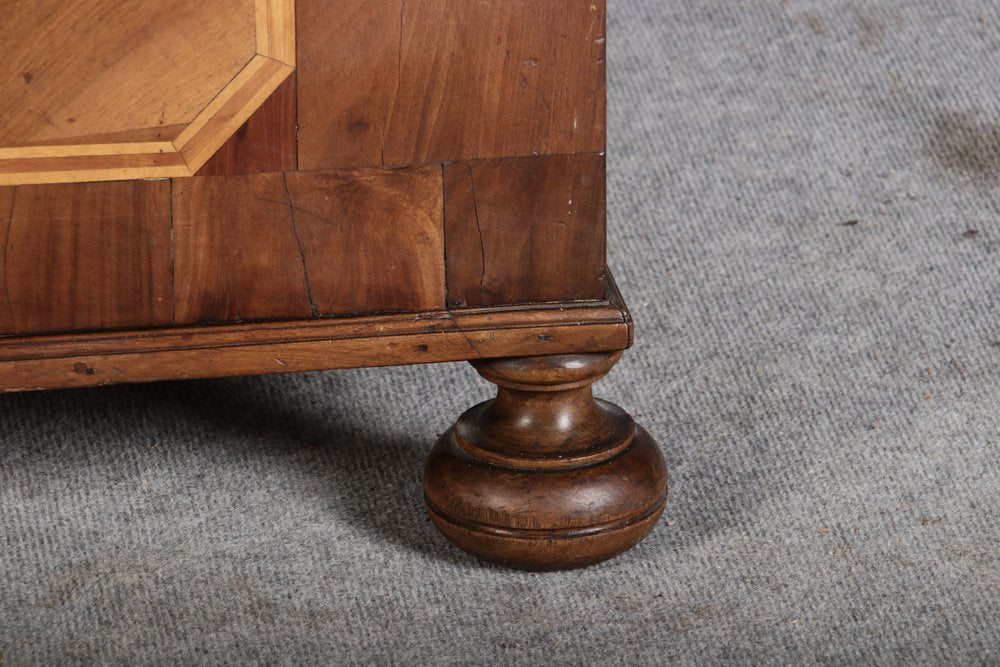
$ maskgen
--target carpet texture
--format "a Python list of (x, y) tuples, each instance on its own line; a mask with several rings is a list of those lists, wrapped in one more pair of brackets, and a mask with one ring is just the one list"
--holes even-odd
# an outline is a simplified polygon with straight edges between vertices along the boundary
[(638, 321), (637, 345), (597, 391), (624, 406), (657, 437), (671, 467), (671, 502), (664, 518), (644, 544), (618, 559), (580, 572), (523, 574), (479, 563), (445, 544), (425, 517), (420, 494), (421, 465), (432, 440), (464, 409), (492, 392), (464, 363), (2, 396), (0, 404), (0, 664), (26, 664), (753, 664), (1000, 664), (1000, 223), (1000, 11), (992, 0), (850, 2), (845, 0), (611, 0), (609, 10), (609, 261)]

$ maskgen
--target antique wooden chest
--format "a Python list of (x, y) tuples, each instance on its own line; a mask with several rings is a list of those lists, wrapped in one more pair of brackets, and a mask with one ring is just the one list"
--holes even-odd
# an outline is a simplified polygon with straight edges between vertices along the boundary
[(605, 266), (605, 6), (602, 0), (37, 0), (7, 3), (0, 41), (0, 390), (7, 391), (469, 359), (484, 377), (500, 386), (496, 400), (471, 408), (432, 450), (425, 473), (425, 496), (431, 518), (447, 537), (479, 555), (523, 568), (569, 567), (601, 560), (631, 546), (653, 527), (666, 502), (666, 470), (654, 441), (619, 408), (591, 397), (590, 384), (608, 372), (631, 342), (633, 325)]

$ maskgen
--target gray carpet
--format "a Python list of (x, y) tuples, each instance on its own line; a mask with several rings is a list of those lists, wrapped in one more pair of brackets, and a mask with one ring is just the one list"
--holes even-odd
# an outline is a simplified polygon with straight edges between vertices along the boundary
[(637, 345), (598, 391), (628, 408), (658, 438), (672, 468), (671, 506), (652, 536), (631, 554), (587, 570), (556, 574), (519, 573), (481, 564), (445, 545), (423, 515), (419, 489), (422, 459), (435, 435), (490, 387), (461, 364), (0, 396), (0, 663), (324, 664), (1000, 664), (1000, 472), (1000, 223), (1000, 14), (994, 1), (612, 0), (610, 9), (610, 262), (639, 322)]

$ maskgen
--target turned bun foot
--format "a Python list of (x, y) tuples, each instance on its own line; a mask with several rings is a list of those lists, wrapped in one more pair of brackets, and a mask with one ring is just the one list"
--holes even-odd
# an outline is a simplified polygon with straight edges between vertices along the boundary
[(427, 462), (424, 478), (425, 499), (430, 516), (441, 532), (457, 546), (482, 558), (515, 567), (541, 570), (579, 567), (604, 560), (632, 547), (651, 530), (666, 506), (667, 469), (654, 440), (619, 407), (591, 396), (591, 384), (609, 371), (623, 353), (619, 352), (473, 361), (479, 373), (499, 387), (496, 399), (472, 407), (438, 440)]

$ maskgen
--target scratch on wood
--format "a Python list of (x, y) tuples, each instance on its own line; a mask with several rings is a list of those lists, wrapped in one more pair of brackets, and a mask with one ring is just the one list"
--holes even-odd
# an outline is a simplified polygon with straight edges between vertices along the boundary
[(302, 265), (303, 274), (307, 295), (310, 305), (312, 317), (318, 317), (318, 308), (313, 296), (305, 255), (304, 247), (297, 226), (295, 212), (287, 182), (287, 176), (286, 172), (282, 172), (282, 180), (287, 201), (293, 233), (298, 247), (300, 260)]
[(484, 286), (486, 271), (486, 266), (485, 245), (481, 226), (473, 174), (470, 163), (466, 162), (466, 166), (468, 171), (473, 208), (480, 245), (481, 257), (481, 272), (479, 284), (479, 289), (481, 298), (486, 299)]
[(14, 311), (9, 289), (9, 280), (8, 276), (9, 272), (8, 251), (11, 231), (13, 222), (15, 205), (18, 188), (12, 188), (11, 201), (5, 233), (3, 239), (2, 261), (3, 267), (3, 283), (5, 299), (7, 303), (8, 310), (11, 328), (13, 332), (17, 331)]

